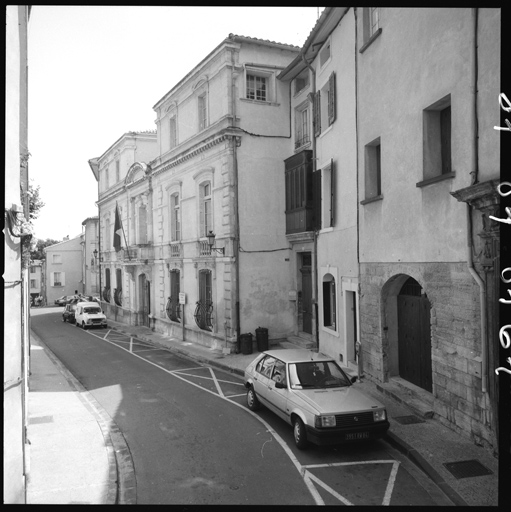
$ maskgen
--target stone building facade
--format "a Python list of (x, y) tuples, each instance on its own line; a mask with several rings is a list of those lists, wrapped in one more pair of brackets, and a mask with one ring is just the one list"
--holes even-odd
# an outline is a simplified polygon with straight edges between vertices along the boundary
[[(103, 300), (110, 299), (109, 314), (116, 318), (211, 347), (236, 350), (240, 334), (254, 333), (258, 327), (267, 328), (269, 339), (286, 337), (292, 330), (294, 310), (290, 301), (289, 245), (284, 234), (284, 220), (280, 214), (284, 193), (283, 160), (291, 134), (289, 124), (289, 89), (275, 77), (299, 52), (296, 47), (231, 34), (155, 104), (157, 132), (157, 155), (138, 159), (131, 164), (124, 180), (117, 188), (108, 188), (102, 177), (101, 162), (107, 155), (93, 161), (99, 169), (102, 267), (106, 269), (110, 260), (110, 278), (102, 272), (103, 286), (118, 287), (122, 280), (122, 303), (104, 295)], [(116, 203), (124, 229), (121, 249), (115, 252), (112, 242)]]
[[(496, 399), (493, 383), (490, 340), (497, 340), (492, 303), (496, 297), (487, 297), (487, 288), (493, 289), (496, 233), (487, 214), (499, 203), (494, 182), (500, 175), (499, 138), (492, 127), (499, 125), (500, 50), (500, 9), (430, 9), (368, 8), (357, 10), (357, 101), (358, 123), (360, 274), (360, 324), (364, 372), (376, 381), (398, 384), (413, 396), (421, 397), (440, 421), (480, 442), (496, 446)], [(483, 209), (478, 211), (477, 197), (488, 197)]]

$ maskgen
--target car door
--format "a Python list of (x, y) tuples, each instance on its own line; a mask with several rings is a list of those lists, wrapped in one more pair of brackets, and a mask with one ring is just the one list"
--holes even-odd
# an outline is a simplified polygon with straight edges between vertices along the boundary
[[(286, 421), (288, 421), (288, 403), (289, 393), (287, 385), (288, 382), (286, 369), (286, 365), (283, 361), (276, 359), (272, 371), (271, 377), (268, 384), (267, 393), (268, 407), (279, 416)], [(285, 388), (276, 387), (277, 382), (285, 385)]]
[(255, 369), (255, 374), (253, 379), (254, 383), (254, 391), (261, 402), (267, 407), (272, 408), (268, 402), (268, 390), (271, 380), (273, 366), (276, 360), (274, 357), (268, 355), (260, 360)]

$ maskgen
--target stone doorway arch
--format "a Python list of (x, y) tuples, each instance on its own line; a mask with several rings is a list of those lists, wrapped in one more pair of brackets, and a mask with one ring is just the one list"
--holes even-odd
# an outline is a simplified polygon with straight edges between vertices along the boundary
[(389, 377), (400, 377), (432, 393), (431, 331), (430, 312), (431, 304), (424, 290), (418, 281), (409, 275), (405, 274), (398, 274), (389, 279), (382, 289), (383, 344), (384, 370), (387, 382)]

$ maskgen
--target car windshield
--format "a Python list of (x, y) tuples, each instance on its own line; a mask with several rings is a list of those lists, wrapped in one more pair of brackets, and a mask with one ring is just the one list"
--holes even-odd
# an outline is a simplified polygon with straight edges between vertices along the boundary
[(91, 313), (96, 314), (101, 313), (101, 309), (100, 308), (90, 307), (86, 307), (88, 308), (84, 308), (84, 312), (87, 313)]
[(307, 388), (316, 389), (351, 386), (351, 384), (348, 378), (338, 365), (333, 361), (308, 361), (306, 362), (290, 364), (289, 368), (290, 384), (292, 389), (303, 389)]

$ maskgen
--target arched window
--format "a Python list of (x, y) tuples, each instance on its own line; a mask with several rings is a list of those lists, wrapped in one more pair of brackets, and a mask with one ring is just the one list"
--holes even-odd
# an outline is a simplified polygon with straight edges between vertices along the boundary
[(170, 270), (170, 296), (169, 296), (166, 309), (167, 315), (169, 319), (177, 322), (180, 321), (180, 307), (179, 303), (180, 283), (180, 271), (176, 269)]
[(323, 325), (332, 329), (336, 330), (336, 301), (335, 282), (335, 278), (330, 274), (325, 274), (323, 278)]
[(120, 268), (116, 269), (116, 287), (114, 291), (114, 301), (118, 306), (122, 306), (122, 271)]
[(110, 269), (106, 267), (105, 272), (105, 287), (103, 291), (103, 298), (106, 302), (110, 302), (111, 298), (111, 292), (110, 285), (111, 287), (110, 280)]
[(212, 299), (212, 275), (210, 270), (199, 270), (199, 299), (196, 305), (196, 309), (194, 315), (196, 323), (201, 330), (211, 331), (213, 326), (212, 321), (213, 304)]

